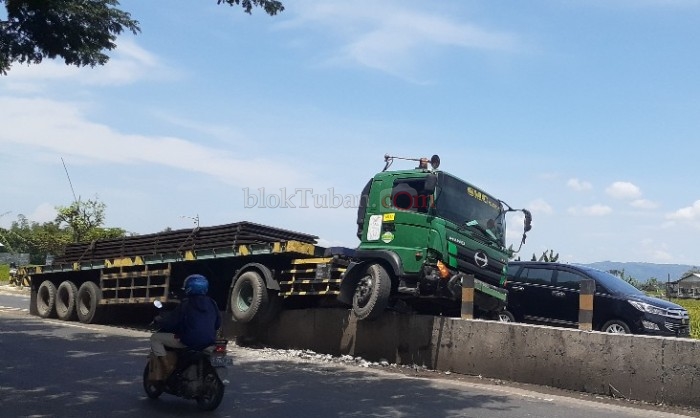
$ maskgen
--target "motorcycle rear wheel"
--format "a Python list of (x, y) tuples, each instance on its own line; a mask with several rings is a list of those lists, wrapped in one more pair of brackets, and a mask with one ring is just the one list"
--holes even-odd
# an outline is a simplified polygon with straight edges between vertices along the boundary
[(217, 375), (215, 371), (211, 370), (204, 376), (204, 382), (203, 393), (196, 398), (198, 408), (204, 411), (213, 411), (219, 406), (222, 401), (225, 387)]
[(162, 383), (156, 383), (149, 381), (148, 376), (149, 378), (149, 364), (148, 361), (144, 369), (143, 378), (143, 386), (145, 391), (147, 395), (150, 399), (157, 399), (163, 392)]

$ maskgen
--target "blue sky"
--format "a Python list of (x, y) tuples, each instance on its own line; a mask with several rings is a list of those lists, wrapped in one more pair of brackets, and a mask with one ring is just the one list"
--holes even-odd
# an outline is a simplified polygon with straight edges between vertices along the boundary
[[(0, 81), (0, 215), (0, 226), (7, 227), (20, 213), (39, 223), (53, 218), (55, 205), (69, 205), (73, 196), (60, 158), (65, 161), (76, 193), (84, 199), (97, 197), (107, 205), (107, 224), (141, 234), (190, 227), (198, 214), (202, 226), (247, 220), (319, 235), (322, 244), (355, 246), (355, 208), (333, 207), (340, 197), (357, 196), (368, 179), (383, 167), (384, 153), (415, 158), (439, 153), (443, 168), (514, 206), (533, 211), (533, 228), (523, 249), (523, 259), (553, 248), (566, 262), (625, 261), (699, 265), (700, 189), (697, 181), (700, 132), (700, 0), (511, 1), (285, 1), (286, 11), (272, 18), (256, 8), (251, 17), (238, 8), (218, 6), (215, 0), (120, 1), (142, 27), (141, 35), (123, 35), (105, 67), (75, 68), (50, 59), (37, 66), (16, 65)], [(297, 207), (260, 208), (262, 189), (269, 204), (299, 189), (304, 191), (286, 200)], [(518, 218), (511, 218), (508, 242), (518, 243)], [(301, 208), (301, 194), (307, 194), (306, 208)], [(395, 169), (414, 166), (396, 161)]]

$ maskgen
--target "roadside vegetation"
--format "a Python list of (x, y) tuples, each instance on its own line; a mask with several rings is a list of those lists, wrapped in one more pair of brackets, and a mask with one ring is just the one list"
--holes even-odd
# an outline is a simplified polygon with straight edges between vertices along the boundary
[(670, 301), (677, 304), (682, 306), (688, 310), (690, 318), (691, 338), (700, 339), (700, 300), (696, 299), (681, 299), (671, 298)]
[(0, 285), (4, 285), (8, 284), (9, 280), (9, 265), (0, 264)]

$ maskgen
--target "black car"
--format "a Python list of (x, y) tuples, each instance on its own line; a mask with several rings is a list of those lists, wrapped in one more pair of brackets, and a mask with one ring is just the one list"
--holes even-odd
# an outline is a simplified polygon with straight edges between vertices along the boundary
[(648, 296), (636, 288), (620, 278), (599, 270), (587, 267), (560, 263), (516, 261), (508, 263), (508, 308), (516, 321), (573, 327), (578, 327), (580, 282), (584, 279), (594, 279), (596, 284), (593, 302), (593, 329), (613, 333), (628, 333), (688, 337), (690, 331), (688, 311), (682, 307), (668, 301)]

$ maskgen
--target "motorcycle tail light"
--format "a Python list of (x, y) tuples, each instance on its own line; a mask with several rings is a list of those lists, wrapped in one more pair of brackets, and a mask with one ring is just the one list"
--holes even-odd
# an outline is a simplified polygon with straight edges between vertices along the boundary
[(229, 341), (223, 340), (217, 340), (216, 343), (214, 352), (220, 354), (224, 353), (224, 355), (227, 351), (227, 342)]

